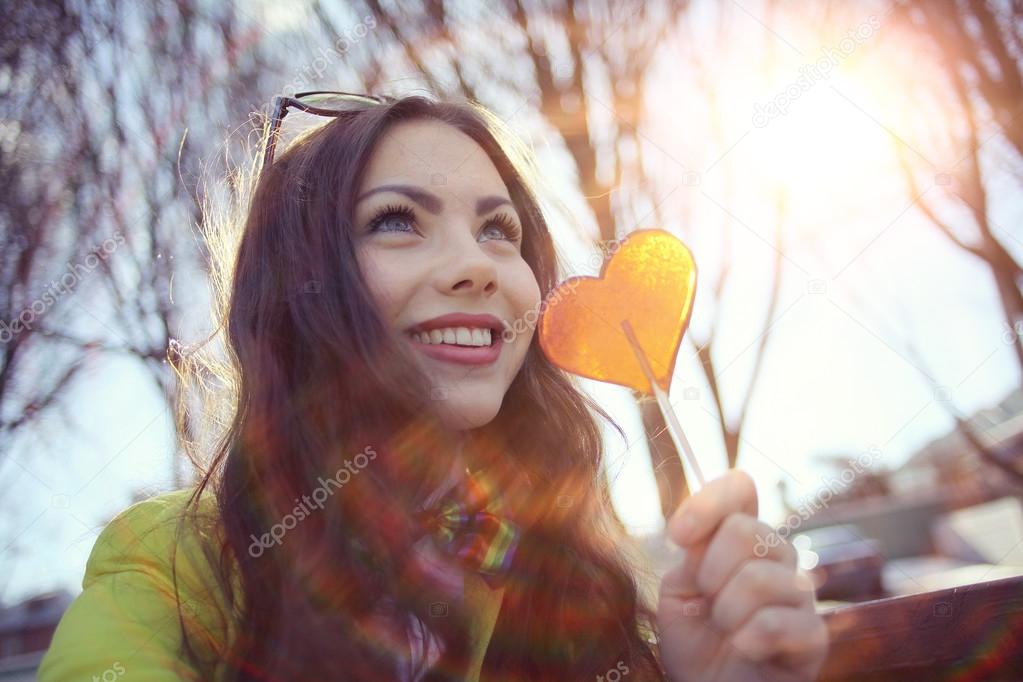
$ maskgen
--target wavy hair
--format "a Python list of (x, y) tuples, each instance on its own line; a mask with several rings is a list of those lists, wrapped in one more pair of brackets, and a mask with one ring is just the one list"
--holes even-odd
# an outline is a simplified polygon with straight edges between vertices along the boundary
[[(464, 679), (469, 658), (469, 614), (454, 611), (446, 618), (429, 617), (438, 588), (412, 558), (413, 512), (444, 479), (451, 462), (432, 455), (455, 447), (430, 408), (431, 388), (399, 338), (380, 317), (357, 265), (353, 242), (354, 200), (377, 141), (395, 123), (417, 119), (439, 120), (467, 134), (488, 154), (506, 185), (523, 225), (522, 253), (546, 298), (557, 283), (560, 264), (532, 180), (537, 176), (529, 152), (490, 111), (477, 104), (409, 96), (387, 104), (361, 106), (302, 134), (266, 169), (254, 157), (204, 200), (202, 232), (210, 257), (215, 331), (197, 346), (171, 359), (178, 376), (176, 414), (179, 433), (200, 473), (182, 522), (199, 522), (199, 502), (205, 490), (215, 494), (216, 541), (205, 549), (233, 633), (214, 661), (194, 644), (181, 609), (175, 573), (184, 655), (209, 678), (236, 680), (328, 680), (342, 667), (348, 680), (392, 679), (409, 639), (381, 639), (368, 625), (383, 602), (395, 621), (443, 642), (441, 660), (421, 671), (429, 680)], [(535, 337), (494, 421), (470, 433), (470, 451), (502, 481), (513, 514), (524, 530), (483, 664), (481, 680), (584, 680), (626, 666), (631, 680), (665, 679), (658, 653), (648, 570), (611, 508), (597, 415), (620, 427), (542, 354)], [(298, 510), (298, 502), (361, 453), (373, 452), (374, 460), (353, 473), (327, 504), (290, 528), (284, 541), (254, 555), (252, 544), (276, 521)]]

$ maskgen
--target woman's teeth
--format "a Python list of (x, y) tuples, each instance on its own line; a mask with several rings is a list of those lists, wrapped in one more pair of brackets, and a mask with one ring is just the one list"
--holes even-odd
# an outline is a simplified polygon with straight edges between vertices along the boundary
[(417, 342), (431, 345), (444, 344), (467, 346), (491, 346), (491, 329), (453, 327), (435, 329), (423, 332), (412, 332), (411, 337)]

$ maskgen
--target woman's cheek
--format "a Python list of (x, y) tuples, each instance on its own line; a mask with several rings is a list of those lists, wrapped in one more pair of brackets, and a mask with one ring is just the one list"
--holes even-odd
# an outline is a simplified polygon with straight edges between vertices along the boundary
[(539, 285), (532, 270), (523, 260), (522, 267), (517, 276), (516, 289), (517, 296), (515, 301), (518, 318), (527, 320), (531, 327), (535, 327), (538, 318), (541, 311), (541, 297)]
[(373, 299), (388, 321), (395, 319), (400, 311), (397, 303), (402, 300), (400, 293), (405, 279), (402, 275), (408, 271), (381, 254), (375, 252), (371, 249), (366, 249), (358, 253), (358, 259), (362, 276)]

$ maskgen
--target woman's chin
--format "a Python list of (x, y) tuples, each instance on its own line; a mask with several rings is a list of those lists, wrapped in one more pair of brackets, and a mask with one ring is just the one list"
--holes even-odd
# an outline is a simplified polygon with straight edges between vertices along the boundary
[(484, 399), (474, 400), (462, 398), (450, 398), (438, 406), (438, 415), (445, 428), (455, 431), (464, 431), (479, 428), (488, 424), (497, 416), (501, 404), (499, 400), (488, 400)]

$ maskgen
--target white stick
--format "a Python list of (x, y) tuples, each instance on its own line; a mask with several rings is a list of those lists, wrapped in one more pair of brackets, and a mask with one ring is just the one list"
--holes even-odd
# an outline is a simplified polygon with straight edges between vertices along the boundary
[(689, 485), (690, 493), (694, 493), (705, 484), (705, 480), (695, 455), (679, 423), (665, 391), (659, 386), (644, 351), (640, 345), (628, 320), (623, 320), (621, 325), (631, 345), (639, 363), (651, 386), (659, 407), (665, 420), (668, 431), (677, 450), (682, 452), (690, 466), (696, 479), (697, 486)]

